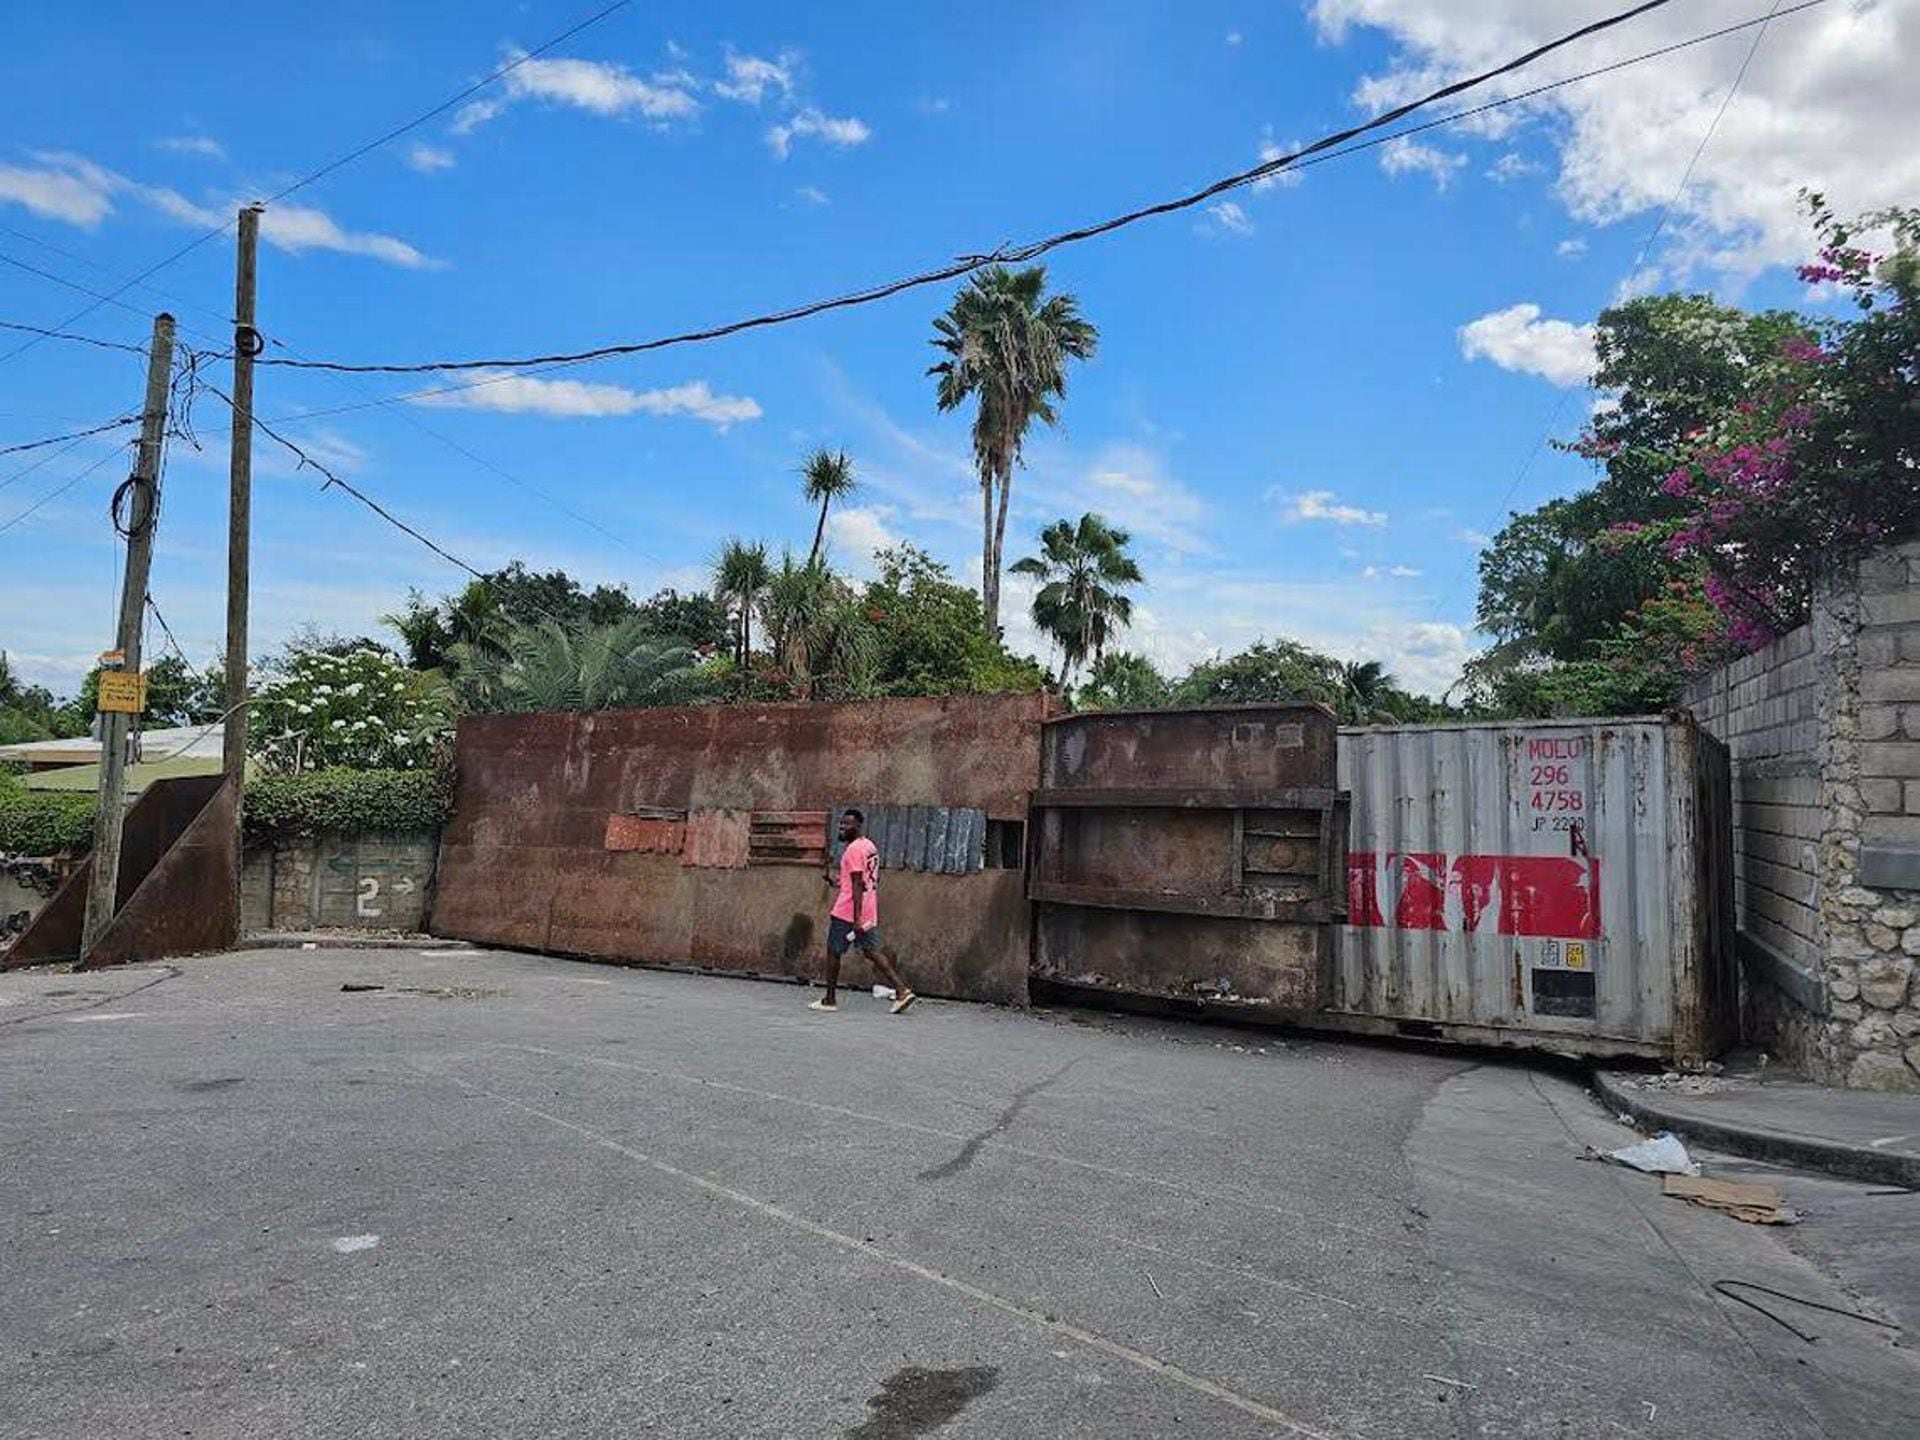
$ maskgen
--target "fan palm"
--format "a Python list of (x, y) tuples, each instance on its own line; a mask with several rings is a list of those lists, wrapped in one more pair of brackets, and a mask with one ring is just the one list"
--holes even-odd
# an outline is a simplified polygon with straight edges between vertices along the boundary
[(1396, 686), (1393, 678), (1382, 662), (1374, 660), (1362, 662), (1344, 662), (1339, 667), (1341, 718), (1350, 724), (1367, 725), (1394, 718), (1391, 703)]
[(829, 507), (832, 502), (852, 495), (859, 488), (850, 459), (844, 452), (831, 452), (823, 448), (817, 451), (807, 459), (802, 469), (804, 497), (810, 502), (819, 502), (819, 517), (807, 564), (811, 566), (821, 559)]
[(1089, 656), (1097, 663), (1113, 634), (1131, 624), (1132, 602), (1122, 591), (1144, 580), (1138, 564), (1126, 553), (1131, 534), (1109, 525), (1101, 516), (1089, 512), (1076, 523), (1061, 518), (1041, 532), (1041, 554), (1015, 562), (1011, 571), (1042, 581), (1031, 606), (1034, 622), (1060, 647), (1062, 658), (1061, 680), (1064, 685)]
[(1091, 358), (1097, 344), (1097, 329), (1080, 315), (1076, 298), (1070, 294), (1045, 295), (1045, 269), (1041, 265), (1019, 270), (994, 265), (978, 272), (956, 296), (949, 310), (934, 321), (933, 345), (947, 356), (927, 372), (938, 377), (937, 402), (942, 412), (958, 408), (972, 397), (977, 403), (971, 439), (982, 491), (982, 598), (985, 628), (990, 637), (998, 635), (1001, 565), (1013, 470), (1021, 460), (1025, 436), (1035, 418), (1050, 425), (1057, 421), (1056, 400), (1065, 394), (1067, 360)]
[(456, 670), (462, 702), (470, 709), (487, 712), (578, 711), (669, 704), (688, 698), (696, 676), (695, 657), (684, 643), (652, 632), (636, 617), (601, 626), (564, 625), (554, 619), (512, 629), (497, 648), (461, 642), (454, 647), (461, 661)]
[(735, 662), (744, 669), (750, 659), (752, 617), (766, 590), (770, 574), (766, 546), (757, 542), (751, 544), (737, 539), (729, 539), (714, 563), (712, 581), (715, 598), (732, 608), (737, 619)]

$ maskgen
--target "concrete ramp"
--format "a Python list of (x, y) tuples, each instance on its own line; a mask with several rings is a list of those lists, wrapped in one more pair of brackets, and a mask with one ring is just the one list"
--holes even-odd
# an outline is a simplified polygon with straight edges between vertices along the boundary
[[(222, 776), (197, 776), (156, 781), (132, 805), (126, 817), (115, 918), (98, 945), (85, 959), (86, 969), (227, 949), (238, 939), (236, 805), (234, 790)], [(78, 960), (93, 863), (90, 856), (67, 880), (6, 955), (5, 969)]]

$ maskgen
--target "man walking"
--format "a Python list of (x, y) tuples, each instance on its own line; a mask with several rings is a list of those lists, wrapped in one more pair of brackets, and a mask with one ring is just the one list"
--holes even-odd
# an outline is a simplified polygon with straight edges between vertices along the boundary
[(837, 1011), (836, 986), (841, 959), (849, 948), (858, 948), (896, 991), (891, 1013), (900, 1014), (907, 1010), (917, 997), (903, 979), (893, 952), (882, 941), (879, 928), (877, 884), (879, 861), (877, 847), (863, 835), (864, 813), (856, 808), (849, 808), (840, 821), (839, 836), (845, 847), (840, 861), (837, 899), (831, 909), (827, 946), (828, 954), (824, 997), (810, 1002), (810, 1008), (828, 1012)]

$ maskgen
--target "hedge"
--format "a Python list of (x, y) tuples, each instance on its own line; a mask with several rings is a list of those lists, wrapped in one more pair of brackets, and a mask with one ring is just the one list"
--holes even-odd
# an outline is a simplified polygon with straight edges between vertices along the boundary
[[(249, 781), (244, 796), (245, 839), (254, 843), (325, 833), (402, 833), (443, 828), (452, 815), (451, 775), (443, 770), (328, 770), (293, 776), (265, 776)], [(89, 794), (32, 791), (0, 775), (0, 854), (45, 855), (67, 850), (84, 850), (91, 844), (95, 799)]]
[(443, 769), (403, 770), (361, 770), (331, 769), (296, 775), (265, 776), (248, 781), (243, 808), (246, 839), (258, 841), (326, 833), (402, 833), (443, 828), (452, 815), (452, 776)]
[(87, 849), (91, 843), (95, 809), (95, 798), (86, 794), (30, 791), (10, 777), (0, 775), (0, 854), (49, 855), (63, 851)]

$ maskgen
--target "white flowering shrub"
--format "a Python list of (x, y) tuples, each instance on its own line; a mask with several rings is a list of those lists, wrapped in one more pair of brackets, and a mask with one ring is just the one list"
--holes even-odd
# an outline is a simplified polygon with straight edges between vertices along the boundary
[(292, 650), (271, 676), (256, 683), (249, 719), (248, 749), (265, 770), (294, 775), (324, 769), (422, 769), (432, 766), (452, 726), (445, 686), (437, 678), (414, 672), (381, 650), (365, 646), (340, 655), (317, 649)]

